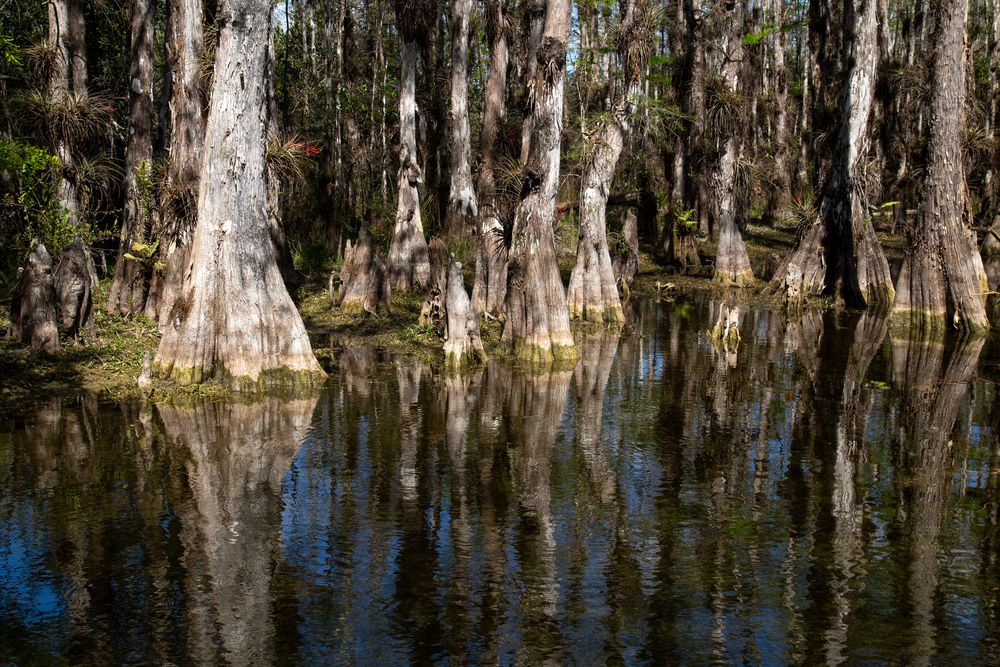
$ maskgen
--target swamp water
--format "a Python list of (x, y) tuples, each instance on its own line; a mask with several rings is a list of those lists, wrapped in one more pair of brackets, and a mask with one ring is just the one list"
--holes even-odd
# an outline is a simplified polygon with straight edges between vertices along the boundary
[(307, 398), (240, 404), (103, 404), (86, 397), (57, 401), (0, 428), (0, 664), (398, 664), (452, 661), (462, 663), (834, 663), (843, 661), (963, 664), (1000, 661), (1000, 406), (992, 341), (950, 342), (947, 346), (894, 340), (878, 317), (806, 312), (792, 318), (762, 309), (743, 314), (739, 348), (719, 349), (707, 338), (720, 304), (706, 300), (635, 304), (631, 333), (592, 333), (578, 341), (582, 359), (573, 370), (528, 376), (494, 364), (471, 376), (447, 377), (422, 362), (362, 348), (343, 349), (325, 391)]

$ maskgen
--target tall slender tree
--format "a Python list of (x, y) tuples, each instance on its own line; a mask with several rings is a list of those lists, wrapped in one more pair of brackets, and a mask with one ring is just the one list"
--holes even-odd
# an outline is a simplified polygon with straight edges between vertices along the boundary
[(452, 4), (452, 42), (450, 134), (450, 188), (447, 212), (446, 229), (449, 236), (461, 238), (471, 232), (478, 213), (478, 204), (472, 178), (468, 94), (469, 60), (468, 49), (472, 0), (454, 0)]
[(426, 289), (430, 278), (429, 256), (421, 218), (419, 186), (423, 181), (423, 172), (420, 167), (417, 152), (417, 123), (416, 76), (421, 47), (436, 19), (436, 0), (395, 0), (394, 4), (400, 41), (399, 127), (400, 134), (397, 211), (387, 264), (390, 285), (394, 290), (405, 291), (413, 288)]
[(114, 276), (109, 295), (109, 311), (126, 316), (143, 311), (148, 284), (148, 276), (143, 249), (134, 247), (138, 243), (147, 242), (150, 230), (147, 228), (153, 213), (152, 190), (152, 135), (154, 115), (153, 104), (153, 36), (156, 0), (133, 0), (131, 18), (128, 125), (125, 150), (125, 215), (122, 226)]
[(484, 94), (484, 104), (480, 135), (481, 156), (477, 184), (478, 220), (475, 280), (471, 299), (474, 311), (478, 314), (499, 315), (505, 300), (507, 277), (507, 249), (498, 195), (496, 174), (500, 128), (505, 106), (509, 48), (508, 43), (510, 18), (506, 0), (486, 0), (485, 28), (490, 44), (490, 67)]
[(165, 327), (174, 303), (182, 288), (189, 262), (196, 217), (200, 167), (205, 131), (205, 93), (200, 65), (204, 43), (204, 0), (177, 0), (169, 3), (169, 29), (167, 41), (167, 59), (170, 78), (170, 130), (168, 156), (165, 169), (165, 185), (161, 197), (160, 217), (156, 224), (157, 258), (158, 267), (152, 275), (144, 313), (156, 322), (161, 330)]

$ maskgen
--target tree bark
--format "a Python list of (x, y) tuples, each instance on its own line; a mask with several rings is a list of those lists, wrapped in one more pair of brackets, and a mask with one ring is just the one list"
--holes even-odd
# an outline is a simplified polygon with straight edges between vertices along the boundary
[(452, 49), (450, 138), (450, 189), (447, 212), (446, 228), (450, 238), (457, 239), (465, 238), (474, 228), (474, 223), (478, 215), (478, 204), (474, 188), (470, 163), (470, 135), (468, 101), (468, 48), (472, 0), (455, 0), (452, 4)]
[(192, 246), (191, 268), (158, 350), (154, 370), (159, 377), (183, 384), (199, 383), (213, 379), (248, 391), (279, 383), (314, 380), (324, 375), (313, 355), (305, 328), (281, 279), (270, 240), (266, 207), (265, 146), (267, 125), (266, 72), (270, 34), (270, 4), (264, 0), (223, 0), (219, 10), (220, 30), (198, 197), (198, 216)]
[(56, 353), (60, 348), (56, 319), (57, 318), (56, 297), (52, 276), (53, 262), (44, 245), (40, 242), (36, 242), (26, 261), (26, 266), (20, 270), (12, 296), (10, 307), (11, 323), (10, 335), (21, 342), (49, 353)]
[(486, 355), (480, 336), (478, 315), (473, 311), (464, 284), (461, 264), (452, 258), (448, 266), (445, 306), (446, 312), (446, 323), (444, 348), (446, 368), (458, 368), (485, 361)]
[(153, 37), (156, 0), (133, 0), (131, 20), (128, 127), (125, 148), (125, 213), (121, 231), (113, 281), (110, 290), (108, 307), (110, 312), (124, 316), (142, 312), (145, 304), (148, 276), (148, 264), (135, 244), (148, 242), (149, 238), (149, 223), (152, 216), (152, 129), (154, 115), (152, 78), (153, 68)]
[(417, 160), (416, 137), (416, 70), (419, 51), (417, 41), (403, 38), (401, 45), (401, 71), (399, 101), (400, 145), (400, 163), (398, 175), (398, 201), (394, 231), (390, 246), (388, 260), (389, 281), (394, 290), (404, 292), (414, 288), (422, 290), (427, 288), (429, 277), (429, 265), (427, 244), (422, 226), (418, 185), (422, 183), (422, 172)]
[(616, 283), (621, 284), (625, 291), (632, 283), (638, 271), (639, 265), (639, 248), (638, 225), (636, 214), (631, 210), (627, 213), (622, 232), (626, 248), (615, 252), (612, 258), (612, 267), (615, 277)]
[(847, 5), (844, 12), (845, 38), (849, 66), (840, 104), (840, 119), (836, 149), (823, 187), (818, 216), (797, 247), (780, 265), (772, 280), (772, 285), (790, 297), (839, 293), (850, 305), (889, 305), (894, 295), (888, 263), (869, 217), (864, 185), (863, 162), (868, 152), (869, 138), (868, 126), (874, 97), (878, 56), (878, 23), (877, 0), (863, 0)]
[(78, 239), (61, 256), (53, 273), (53, 280), (58, 301), (61, 328), (64, 334), (71, 337), (76, 337), (90, 329), (93, 323), (93, 289), (96, 285), (96, 272), (90, 250)]
[(626, 140), (630, 132), (629, 115), (632, 110), (628, 100), (634, 84), (645, 73), (652, 46), (652, 35), (645, 30), (645, 18), (633, 0), (625, 8), (617, 31), (621, 77), (612, 105), (610, 119), (597, 131), (593, 155), (587, 163), (582, 177), (580, 201), (580, 227), (576, 264), (571, 275), (568, 292), (570, 317), (597, 322), (605, 321), (623, 324), (624, 318), (606, 236), (606, 209), (612, 181)]
[(362, 226), (356, 245), (352, 247), (349, 241), (345, 250), (343, 269), (341, 273), (341, 287), (336, 302), (337, 306), (348, 311), (359, 309), (374, 315), (381, 310), (389, 308), (390, 290), (385, 273), (385, 265), (380, 253), (373, 250), (372, 239), (366, 227)]
[(546, 4), (545, 28), (538, 50), (534, 78), (528, 83), (532, 90), (531, 139), (525, 171), (524, 195), (515, 212), (510, 253), (505, 323), (502, 336), (517, 357), (530, 362), (548, 363), (554, 359), (575, 357), (565, 293), (557, 263), (553, 231), (559, 177), (563, 100), (567, 45), (570, 23), (570, 0), (548, 0)]
[(597, 322), (624, 323), (624, 317), (608, 246), (606, 232), (606, 206), (611, 184), (628, 130), (627, 110), (619, 107), (596, 135), (594, 154), (583, 171), (580, 207), (580, 224), (576, 263), (570, 277), (567, 298), (571, 318)]
[(161, 197), (161, 213), (156, 232), (158, 247), (157, 263), (152, 275), (144, 314), (156, 322), (161, 331), (166, 327), (171, 309), (182, 288), (190, 262), (191, 244), (196, 220), (200, 167), (205, 132), (204, 97), (199, 69), (199, 61), (203, 47), (203, 0), (178, 0), (170, 3), (169, 32), (167, 55), (171, 79), (170, 134), (164, 193)]
[(504, 304), (506, 292), (508, 250), (500, 214), (496, 185), (497, 150), (500, 125), (504, 111), (509, 54), (508, 47), (506, 0), (490, 0), (486, 4), (486, 28), (491, 37), (491, 52), (490, 69), (485, 88), (483, 116), (480, 137), (481, 162), (477, 185), (477, 196), (479, 205), (476, 268), (472, 299), (473, 310), (478, 314), (499, 316)]
[(965, 94), (965, 47), (968, 0), (945, 0), (934, 5), (936, 16), (935, 34), (931, 41), (935, 46), (932, 71), (929, 152), (927, 171), (915, 227), (909, 231), (909, 242), (898, 280), (893, 319), (908, 324), (911, 334), (918, 337), (943, 335), (947, 320), (957, 328), (968, 331), (982, 330), (988, 326), (983, 298), (988, 287), (974, 235), (967, 222), (966, 190), (961, 144)]
[[(736, 170), (740, 158), (741, 140), (737, 132), (737, 127), (727, 127), (721, 140), (722, 146), (718, 169), (712, 180), (713, 193), (719, 212), (717, 223), (717, 251), (712, 282), (725, 286), (743, 286), (753, 282), (753, 274), (743, 238), (737, 225)], [(740, 71), (743, 61), (742, 35), (744, 24), (744, 7), (739, 3), (733, 3), (719, 18), (724, 22), (726, 33), (723, 51), (722, 77), (730, 92), (736, 94), (739, 87)]]

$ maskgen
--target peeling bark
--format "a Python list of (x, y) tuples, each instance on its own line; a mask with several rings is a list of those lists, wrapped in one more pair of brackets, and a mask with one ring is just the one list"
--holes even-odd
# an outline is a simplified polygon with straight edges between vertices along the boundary
[(570, 23), (570, 4), (568, 0), (547, 0), (544, 34), (538, 49), (535, 77), (530, 82), (533, 98), (533, 107), (530, 120), (532, 132), (524, 186), (524, 196), (516, 209), (509, 260), (506, 302), (506, 318), (502, 339), (512, 347), (516, 357), (532, 362), (548, 363), (557, 358), (575, 358), (565, 293), (557, 264), (552, 225), (554, 220), (559, 176), (562, 114), (567, 45)]
[(11, 322), (10, 335), (21, 342), (49, 353), (56, 353), (60, 348), (56, 319), (57, 318), (56, 297), (52, 276), (53, 262), (44, 245), (36, 242), (27, 259), (25, 267), (19, 271), (18, 279), (13, 292), (10, 306)]
[(264, 0), (223, 0), (220, 10), (221, 25), (198, 197), (198, 220), (193, 238), (190, 275), (186, 277), (181, 297), (174, 303), (168, 324), (158, 350), (154, 371), (160, 378), (192, 385), (214, 379), (248, 391), (286, 382), (309, 381), (323, 377), (301, 319), (280, 277), (269, 235), (265, 175), (265, 143), (267, 126), (266, 69), (270, 36), (269, 3)]

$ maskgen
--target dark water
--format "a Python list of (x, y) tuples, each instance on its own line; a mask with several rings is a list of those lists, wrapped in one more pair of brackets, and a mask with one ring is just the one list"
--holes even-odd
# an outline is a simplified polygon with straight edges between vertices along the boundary
[(528, 376), (494, 365), (469, 378), (445, 378), (420, 361), (358, 348), (343, 350), (326, 391), (306, 399), (239, 405), (108, 405), (86, 398), (57, 402), (2, 428), (0, 446), (0, 664), (203, 664), (606, 663), (987, 663), (1000, 661), (1000, 410), (991, 343), (916, 344), (887, 338), (885, 322), (870, 316), (807, 313), (791, 319), (763, 310), (743, 314), (739, 349), (718, 351), (705, 335), (719, 306), (709, 301), (637, 305), (634, 334), (592, 334), (578, 344), (583, 358), (575, 370)]

